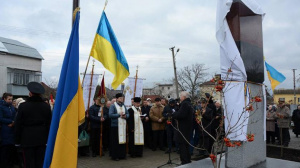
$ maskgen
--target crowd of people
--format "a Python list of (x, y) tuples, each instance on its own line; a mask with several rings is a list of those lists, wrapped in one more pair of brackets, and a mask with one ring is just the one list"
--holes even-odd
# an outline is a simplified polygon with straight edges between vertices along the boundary
[(289, 107), (285, 104), (285, 101), (279, 100), (278, 101), (278, 105), (277, 107), (273, 105), (268, 105), (267, 109), (266, 118), (266, 144), (282, 145), (286, 147), (288, 147), (288, 146), (290, 142), (290, 138), (289, 125), (287, 126), (281, 127), (279, 123), (281, 119), (282, 120), (285, 120), (289, 122), (290, 118), (294, 125), (293, 127), (293, 131), (297, 138), (300, 133), (300, 105), (297, 106), (297, 109), (294, 110), (292, 114), (292, 118), (290, 115), (290, 111)]
[[(224, 127), (223, 122), (221, 123), (223, 110), (219, 101), (214, 101), (211, 95), (206, 92), (205, 97), (193, 103), (188, 92), (182, 91), (179, 99), (175, 99), (155, 98), (154, 102), (150, 98), (142, 100), (139, 96), (132, 99), (132, 105), (127, 107), (124, 104), (124, 95), (121, 93), (116, 94), (114, 99), (103, 102), (100, 96), (94, 99), (94, 103), (86, 112), (86, 118), (85, 123), (79, 126), (79, 135), (84, 131), (88, 133), (90, 137), (89, 142), (87, 146), (79, 147), (79, 155), (85, 155), (94, 157), (98, 155), (109, 155), (113, 161), (117, 161), (121, 159), (126, 159), (128, 153), (131, 158), (139, 157), (143, 157), (143, 149), (148, 148), (154, 151), (159, 150), (167, 154), (173, 152), (177, 152), (180, 156), (181, 164), (187, 164), (191, 162), (191, 155), (208, 156), (215, 141), (210, 137), (216, 137), (220, 128)], [(13, 95), (9, 93), (4, 93), (0, 102), (0, 115), (1, 133), (0, 141), (1, 145), (0, 150), (0, 168), (10, 168), (14, 164), (18, 163), (20, 167), (30, 167), (38, 168), (42, 167), (51, 120), (51, 104), (48, 99), (44, 99), (41, 95), (45, 92), (43, 87), (38, 83), (32, 82), (27, 85), (29, 92), (29, 96), (25, 101), (21, 98), (13, 100)], [(288, 146), (290, 139), (289, 128), (283, 128), (280, 132), (277, 123), (279, 119), (288, 119), (290, 116), (289, 109), (283, 101), (279, 101), (277, 107), (270, 105), (267, 110), (266, 117), (266, 125), (267, 143), (275, 143), (276, 137), (280, 145)], [(293, 130), (297, 138), (300, 133), (300, 104), (293, 113), (292, 118), (294, 125)], [(197, 115), (201, 115), (201, 125), (204, 127), (200, 127), (196, 119)], [(196, 151), (194, 147), (198, 148)]]
[[(222, 110), (220, 102), (214, 102), (209, 94), (200, 100), (195, 104), (192, 103), (189, 93), (184, 91), (180, 93), (180, 99), (175, 99), (155, 98), (153, 102), (150, 98), (142, 100), (139, 96), (132, 99), (132, 106), (127, 107), (123, 104), (124, 98), (122, 93), (117, 94), (114, 99), (107, 101), (104, 105), (100, 97), (94, 99), (94, 103), (86, 113), (86, 122), (80, 126), (79, 132), (83, 131), (90, 132), (90, 146), (78, 150), (81, 155), (88, 155), (90, 147), (92, 152), (92, 157), (107, 154), (111, 157), (111, 159), (117, 161), (121, 159), (125, 159), (128, 153), (130, 157), (134, 158), (143, 156), (143, 151), (144, 147), (148, 148), (154, 151), (160, 150), (167, 154), (174, 151), (180, 154), (181, 164), (186, 164), (191, 162), (191, 156), (197, 151), (197, 155), (208, 155), (213, 143), (213, 139), (208, 134), (215, 136), (216, 129), (220, 127), (220, 122)], [(195, 116), (199, 110), (201, 111), (203, 127), (206, 129), (202, 131), (196, 121)], [(100, 139), (100, 129), (102, 126), (103, 130), (102, 136)], [(194, 150), (194, 145), (202, 149), (202, 150)], [(105, 152), (100, 153), (100, 149)], [(102, 148), (98, 145), (103, 144)]]

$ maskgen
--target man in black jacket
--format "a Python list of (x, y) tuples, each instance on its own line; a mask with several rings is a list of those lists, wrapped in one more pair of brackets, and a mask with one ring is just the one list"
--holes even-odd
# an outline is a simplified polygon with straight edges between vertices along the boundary
[[(91, 133), (91, 141), (90, 139), (92, 150), (92, 157), (96, 157), (96, 155), (99, 155), (100, 145), (100, 128), (102, 123), (103, 125), (104, 120), (107, 119), (107, 115), (104, 113), (103, 104), (101, 108), (100, 104), (100, 98), (99, 96), (96, 100), (96, 103), (92, 106), (91, 106), (89, 110), (89, 114)], [(103, 116), (100, 114), (103, 113)], [(103, 143), (103, 138), (102, 141)]]
[(27, 86), (29, 93), (29, 98), (23, 103), (19, 106), (18, 113), (16, 119), (15, 125), (16, 141), (16, 146), (21, 146), (23, 151), (24, 161), (24, 167), (29, 167), (27, 168), (35, 167), (39, 168), (43, 167), (44, 156), (49, 132), (51, 120), (51, 109), (49, 105), (43, 101), (41, 96), (45, 91), (43, 87), (40, 83), (34, 82), (30, 82)]
[(191, 156), (189, 150), (189, 146), (188, 142), (190, 139), (193, 123), (193, 115), (194, 111), (193, 107), (191, 103), (191, 99), (189, 97), (189, 93), (185, 91), (184, 91), (180, 93), (180, 100), (181, 102), (179, 110), (173, 113), (172, 117), (178, 121), (178, 123), (177, 127), (181, 133), (177, 132), (178, 136), (179, 147), (180, 153), (181, 164), (187, 164), (191, 162)]
[(152, 149), (152, 130), (151, 123), (149, 115), (150, 110), (151, 106), (148, 105), (148, 101), (146, 100), (143, 101), (143, 106), (141, 107), (142, 115), (146, 115), (145, 116), (142, 120), (144, 129), (144, 134), (145, 146), (151, 149)]
[(201, 121), (200, 125), (203, 125), (198, 127), (200, 127), (199, 146), (204, 150), (200, 150), (200, 155), (208, 155), (209, 151), (210, 152), (212, 145), (210, 142), (211, 137), (210, 137), (212, 130), (212, 125), (213, 111), (207, 105), (207, 100), (203, 98), (201, 100), (201, 112), (200, 110)]
[[(179, 109), (178, 108), (176, 105), (176, 101), (175, 100), (171, 98), (168, 105), (164, 107), (163, 114), (163, 116), (168, 120), (166, 121), (172, 122), (172, 123), (176, 128), (176, 123), (174, 119), (172, 119), (172, 114)], [(172, 144), (174, 137), (174, 127), (173, 129), (172, 125), (167, 124), (166, 126), (167, 138), (168, 150), (164, 153), (170, 153), (172, 150)], [(176, 147), (176, 148), (178, 147), (178, 143), (176, 142), (175, 141)]]

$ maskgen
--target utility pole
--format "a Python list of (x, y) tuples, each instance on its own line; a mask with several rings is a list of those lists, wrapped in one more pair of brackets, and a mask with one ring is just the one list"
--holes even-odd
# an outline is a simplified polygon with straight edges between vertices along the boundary
[(178, 83), (177, 77), (176, 64), (175, 57), (179, 51), (179, 47), (177, 50), (176, 55), (174, 52), (175, 46), (170, 48), (168, 48), (172, 51), (173, 63), (174, 71), (175, 79), (176, 93), (177, 98), (179, 98)]
[(293, 75), (294, 89), (294, 104), (296, 104), (296, 90), (295, 77), (295, 70), (297, 69), (292, 69), (293, 71)]
[(73, 13), (76, 8), (79, 7), (79, 1), (81, 0), (73, 0), (73, 4), (72, 17), (72, 28), (75, 20), (75, 18), (73, 21)]

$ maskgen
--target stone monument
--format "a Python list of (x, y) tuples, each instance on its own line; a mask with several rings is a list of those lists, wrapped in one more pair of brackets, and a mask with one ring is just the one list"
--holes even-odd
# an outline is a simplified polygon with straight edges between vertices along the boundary
[[(252, 11), (240, 0), (234, 0), (230, 10), (227, 14), (226, 18), (229, 27), (242, 59), (243, 60), (247, 75), (247, 82), (252, 82), (247, 86), (250, 88), (252, 96), (258, 95), (264, 93), (264, 88), (262, 84), (264, 81), (264, 66), (263, 51), (262, 28), (262, 15), (256, 14)], [(247, 133), (253, 133), (255, 136), (255, 140), (250, 143), (243, 143), (242, 147), (236, 148), (226, 148), (226, 154), (225, 165), (229, 168), (247, 168), (265, 161), (266, 159), (266, 144), (264, 140), (264, 114), (265, 102), (261, 102), (255, 106), (254, 113), (249, 117), (248, 122), (248, 126)]]

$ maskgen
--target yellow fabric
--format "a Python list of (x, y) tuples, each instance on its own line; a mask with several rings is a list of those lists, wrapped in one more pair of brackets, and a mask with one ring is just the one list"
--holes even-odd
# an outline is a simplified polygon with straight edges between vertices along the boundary
[(105, 68), (115, 75), (112, 83), (112, 87), (115, 89), (129, 76), (129, 72), (128, 71), (117, 59), (115, 51), (111, 43), (104, 38), (98, 34), (96, 34), (94, 40), (90, 55), (102, 63)]
[(72, 100), (64, 113), (61, 117), (54, 148), (52, 160), (50, 167), (53, 168), (76, 168), (77, 166), (78, 139), (78, 129), (73, 128), (77, 128), (79, 123), (83, 121), (85, 116), (84, 111), (83, 95), (81, 87), (80, 80), (79, 82), (78, 91)]
[(269, 71), (267, 71), (268, 77), (270, 81), (272, 90), (275, 91), (273, 90), (277, 87), (276, 86), (280, 84), (280, 82), (272, 78)]

